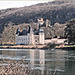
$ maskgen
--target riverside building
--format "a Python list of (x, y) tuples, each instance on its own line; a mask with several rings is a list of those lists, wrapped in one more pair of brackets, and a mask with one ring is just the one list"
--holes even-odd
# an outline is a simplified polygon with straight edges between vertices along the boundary
[(33, 30), (31, 26), (32, 25), (30, 25), (28, 30), (19, 31), (19, 29), (17, 29), (16, 34), (16, 44), (20, 45), (21, 44), (27, 45), (31, 45), (44, 44), (44, 37), (45, 39), (44, 34), (44, 30), (39, 27), (39, 29), (37, 30)]

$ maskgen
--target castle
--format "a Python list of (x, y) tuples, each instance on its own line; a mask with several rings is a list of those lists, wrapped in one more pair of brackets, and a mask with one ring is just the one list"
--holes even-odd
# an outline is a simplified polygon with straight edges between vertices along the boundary
[(44, 34), (44, 30), (40, 28), (40, 25), (38, 30), (33, 30), (31, 25), (30, 24), (28, 30), (25, 30), (21, 31), (18, 29), (17, 28), (16, 35), (16, 44), (20, 44), (18, 45), (22, 44), (27, 45), (31, 45), (44, 44), (44, 37), (45, 39)]

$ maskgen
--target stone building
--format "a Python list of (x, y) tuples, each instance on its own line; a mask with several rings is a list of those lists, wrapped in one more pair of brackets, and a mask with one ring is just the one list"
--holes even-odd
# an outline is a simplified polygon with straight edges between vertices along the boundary
[(33, 30), (31, 25), (30, 25), (28, 30), (25, 30), (21, 31), (18, 29), (17, 28), (16, 37), (16, 44), (21, 44), (30, 45), (43, 44), (44, 44), (44, 30), (39, 27), (39, 29), (37, 30)]
[(40, 18), (38, 19), (37, 20), (40, 25), (42, 25), (44, 24), (44, 22), (43, 18)]
[(47, 28), (49, 25), (50, 27), (51, 23), (50, 20), (46, 19), (45, 23)]
[[(44, 21), (43, 18), (39, 18), (38, 20), (37, 18), (37, 23), (41, 25), (42, 26), (46, 26), (47, 27), (51, 26), (51, 21), (47, 19)], [(38, 25), (37, 24), (37, 26), (38, 26)]]

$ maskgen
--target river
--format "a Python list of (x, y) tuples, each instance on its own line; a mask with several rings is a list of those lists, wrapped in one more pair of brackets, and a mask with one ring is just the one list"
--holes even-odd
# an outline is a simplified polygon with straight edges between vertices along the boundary
[(17, 60), (17, 61), (22, 59), (24, 57), (26, 58), (24, 59), (28, 65), (31, 69), (36, 69), (37, 70), (37, 74), (35, 75), (52, 75), (55, 71), (55, 74), (53, 75), (75, 75), (75, 51), (71, 50), (73, 51), (56, 50), (47, 50), (33, 49), (0, 49), (0, 62), (1, 60), (1, 59), (16, 60)]

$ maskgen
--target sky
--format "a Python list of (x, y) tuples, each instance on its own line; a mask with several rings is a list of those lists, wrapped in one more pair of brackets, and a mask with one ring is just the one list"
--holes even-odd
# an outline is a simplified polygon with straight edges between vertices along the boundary
[(43, 2), (54, 1), (52, 0), (10, 0), (6, 1), (8, 0), (2, 0), (4, 1), (0, 1), (0, 9), (15, 8), (18, 7), (16, 8), (21, 7), (32, 5), (39, 3), (45, 3)]

